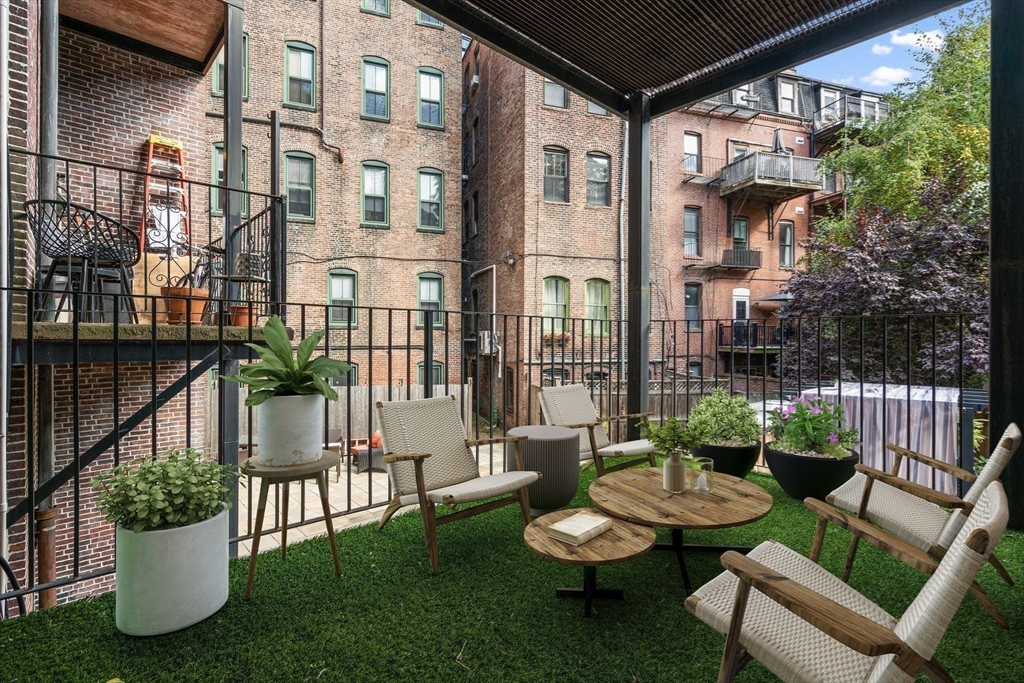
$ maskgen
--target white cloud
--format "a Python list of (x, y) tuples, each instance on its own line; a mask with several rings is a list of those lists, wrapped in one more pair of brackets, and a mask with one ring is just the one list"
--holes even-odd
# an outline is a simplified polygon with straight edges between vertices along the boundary
[(896, 45), (924, 48), (933, 51), (938, 51), (942, 47), (944, 40), (944, 34), (939, 30), (935, 30), (919, 33), (913, 32), (901, 34), (899, 30), (895, 30), (890, 35), (891, 44)]
[(873, 87), (888, 87), (905, 80), (911, 76), (910, 72), (904, 69), (884, 66), (875, 69), (869, 74), (859, 79)]
[(852, 83), (854, 79), (851, 75), (850, 77), (840, 78), (837, 82), (838, 84), (847, 85)]
[(875, 43), (871, 48), (871, 53), (877, 55), (889, 55), (892, 51), (892, 47)]

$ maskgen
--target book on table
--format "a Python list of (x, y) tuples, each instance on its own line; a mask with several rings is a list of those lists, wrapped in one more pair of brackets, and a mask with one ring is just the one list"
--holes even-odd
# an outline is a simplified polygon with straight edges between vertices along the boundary
[(553, 524), (548, 529), (549, 535), (558, 540), (574, 545), (580, 545), (612, 528), (612, 520), (596, 514), (584, 512), (580, 512)]

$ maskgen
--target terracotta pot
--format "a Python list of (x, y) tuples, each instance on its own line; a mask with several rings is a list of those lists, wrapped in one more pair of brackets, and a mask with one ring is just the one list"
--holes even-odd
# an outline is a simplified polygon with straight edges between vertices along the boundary
[(193, 326), (202, 324), (203, 315), (210, 290), (190, 287), (161, 287), (161, 295), (165, 297), (167, 324), (186, 324), (186, 315)]
[(244, 327), (249, 327), (255, 325), (256, 321), (256, 317), (254, 307), (247, 305), (230, 305), (231, 326)]

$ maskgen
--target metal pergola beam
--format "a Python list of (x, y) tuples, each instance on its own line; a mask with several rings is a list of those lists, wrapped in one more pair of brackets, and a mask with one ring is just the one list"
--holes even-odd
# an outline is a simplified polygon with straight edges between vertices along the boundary
[(754, 81), (880, 35), (892, 29), (941, 12), (961, 4), (968, 0), (914, 0), (895, 4), (883, 11), (864, 12), (860, 15), (811, 32), (745, 59), (740, 60), (730, 66), (655, 94), (652, 99), (651, 110), (652, 117), (657, 117), (730, 90), (739, 85)]
[(614, 89), (586, 71), (568, 62), (552, 51), (479, 9), (474, 3), (456, 0), (409, 0), (408, 4), (450, 24), (457, 26), (490, 48), (559, 83), (576, 93), (624, 117), (629, 115), (629, 101), (626, 95)]

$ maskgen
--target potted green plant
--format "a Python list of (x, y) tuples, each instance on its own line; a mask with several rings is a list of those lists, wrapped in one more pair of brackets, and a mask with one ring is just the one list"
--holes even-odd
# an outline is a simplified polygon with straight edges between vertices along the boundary
[(682, 493), (686, 488), (685, 472), (687, 465), (685, 460), (702, 441), (702, 434), (688, 426), (686, 421), (672, 416), (655, 425), (647, 419), (642, 420), (638, 424), (644, 436), (655, 448), (656, 454), (666, 457), (663, 467), (663, 489), (675, 493)]
[(98, 491), (98, 505), (108, 521), (115, 523), (116, 597), (116, 626), (123, 633), (138, 636), (156, 635), (182, 629), (209, 617), (224, 605), (228, 596), (228, 506), (229, 485), (237, 476), (236, 468), (205, 460), (199, 450), (188, 448), (183, 451), (171, 450), (162, 458), (147, 458), (121, 464), (93, 478), (92, 487)]
[(257, 352), (261, 360), (241, 367), (238, 375), (224, 376), (227, 380), (239, 382), (251, 389), (244, 405), (258, 407), (256, 425), (257, 463), (268, 466), (286, 466), (318, 460), (322, 456), (323, 440), (323, 399), (338, 400), (338, 394), (326, 381), (350, 371), (349, 363), (321, 356), (313, 359), (312, 354), (324, 336), (324, 331), (317, 331), (299, 343), (294, 355), (283, 321), (276, 315), (270, 318), (264, 328), (266, 347), (250, 343), (246, 345)]
[(707, 457), (714, 461), (714, 471), (742, 478), (752, 470), (760, 453), (763, 430), (756, 413), (745, 397), (738, 395), (732, 396), (721, 389), (716, 389), (713, 393), (702, 397), (689, 413), (688, 425), (702, 434), (703, 442), (694, 452), (695, 457)]
[(813, 395), (799, 396), (793, 403), (769, 413), (769, 431), (774, 439), (764, 445), (765, 458), (772, 473), (786, 493), (797, 499), (810, 497), (822, 500), (832, 491), (853, 477), (859, 455), (851, 449), (859, 440), (856, 429), (844, 429), (845, 418), (842, 406), (829, 404), (825, 399)]

